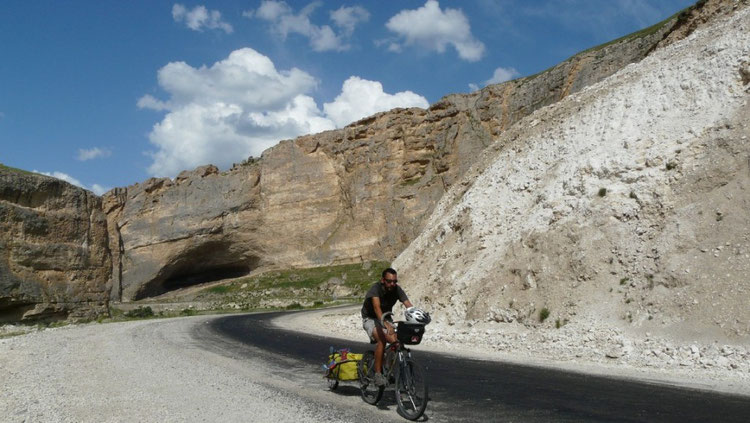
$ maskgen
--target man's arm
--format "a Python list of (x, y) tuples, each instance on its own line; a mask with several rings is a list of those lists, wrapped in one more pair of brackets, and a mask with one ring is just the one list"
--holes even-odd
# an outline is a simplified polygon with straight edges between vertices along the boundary
[(407, 300), (403, 302), (403, 303), (406, 308), (410, 308), (414, 306), (413, 305), (410, 300)]
[(381, 309), (380, 298), (376, 296), (372, 297), (372, 301), (373, 309), (377, 317), (377, 319), (382, 321), (382, 311)]
[[(373, 297), (372, 300), (373, 308), (378, 319), (378, 320), (382, 321), (382, 316), (383, 314), (381, 309), (380, 298), (378, 297)], [(386, 331), (389, 335), (393, 333), (393, 327), (389, 321), (384, 322), (384, 323)]]

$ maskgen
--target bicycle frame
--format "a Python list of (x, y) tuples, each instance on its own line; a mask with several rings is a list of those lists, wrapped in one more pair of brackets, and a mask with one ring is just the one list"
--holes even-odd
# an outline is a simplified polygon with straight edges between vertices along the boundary
[[(395, 371), (401, 370), (406, 359), (407, 358), (411, 358), (411, 350), (398, 341), (392, 343), (386, 344), (385, 351), (385, 356), (383, 362), (383, 373), (389, 381), (393, 378), (395, 378)], [(394, 353), (391, 358), (390, 353)], [(394, 366), (394, 364), (398, 364), (398, 366)]]

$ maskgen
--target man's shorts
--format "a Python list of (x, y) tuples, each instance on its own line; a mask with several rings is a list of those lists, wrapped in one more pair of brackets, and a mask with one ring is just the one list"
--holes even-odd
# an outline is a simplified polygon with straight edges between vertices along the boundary
[(383, 326), (380, 320), (373, 318), (367, 317), (363, 317), (363, 328), (368, 335), (371, 341), (375, 340), (372, 335), (374, 328), (378, 327), (384, 330)]
[(377, 327), (383, 327), (380, 321), (376, 319), (368, 317), (363, 317), (362, 322), (363, 328), (372, 342), (374, 340), (373, 335), (373, 330)]

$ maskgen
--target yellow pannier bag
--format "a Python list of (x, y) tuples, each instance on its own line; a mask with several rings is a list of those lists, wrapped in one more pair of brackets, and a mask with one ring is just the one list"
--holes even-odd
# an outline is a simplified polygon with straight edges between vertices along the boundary
[(363, 354), (350, 353), (346, 350), (339, 350), (329, 355), (329, 360), (327, 366), (328, 371), (325, 377), (345, 381), (358, 380), (357, 369), (357, 363), (362, 360)]

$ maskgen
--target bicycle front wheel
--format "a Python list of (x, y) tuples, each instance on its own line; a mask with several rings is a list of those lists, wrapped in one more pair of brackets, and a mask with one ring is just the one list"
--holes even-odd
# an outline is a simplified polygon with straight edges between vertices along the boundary
[(403, 417), (409, 420), (415, 420), (422, 416), (426, 408), (428, 400), (428, 387), (425, 378), (425, 374), (421, 366), (410, 358), (406, 358), (404, 362), (400, 364), (396, 377), (396, 399), (399, 412)]
[(379, 387), (375, 384), (374, 379), (375, 370), (374, 367), (374, 351), (367, 351), (364, 355), (357, 368), (361, 391), (362, 398), (366, 403), (374, 405), (382, 398), (384, 387)]

